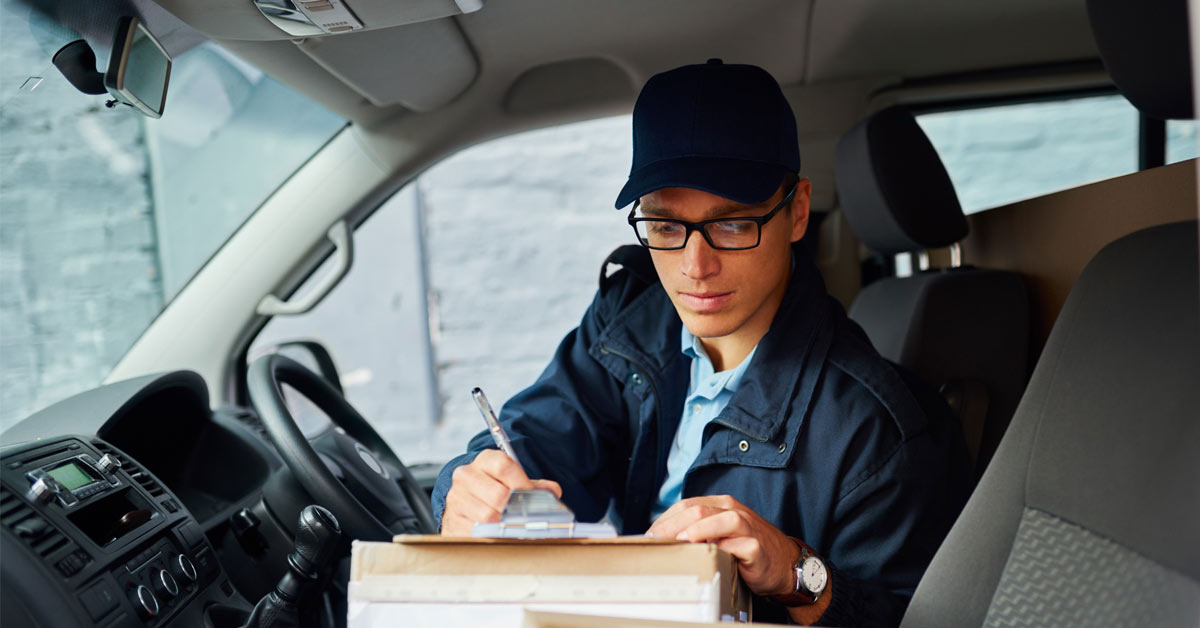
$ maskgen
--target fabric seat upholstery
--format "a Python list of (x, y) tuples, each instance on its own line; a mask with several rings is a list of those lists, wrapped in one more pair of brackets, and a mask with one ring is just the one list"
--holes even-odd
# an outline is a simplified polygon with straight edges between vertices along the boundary
[(1033, 626), (1195, 626), (1200, 618), (1200, 423), (1200, 305), (1196, 222), (1151, 228), (1111, 243), (1086, 267), (1065, 304), (1014, 419), (992, 463), (920, 583), (902, 625), (909, 628), (1028, 625)]
[[(1200, 622), (1200, 378), (1200, 223), (1188, 221), (1149, 228), (1118, 239), (1099, 252), (1079, 276), (1054, 326), (1009, 429), (981, 481), (920, 582), (904, 618), (902, 628), (1033, 626), (1103, 627), (1125, 625), (1195, 628)], [(1152, 11), (1126, 0), (1088, 0), (1089, 17), (1109, 73), (1131, 103), (1151, 115), (1192, 115), (1191, 80), (1186, 1), (1159, 2)], [(1126, 179), (1137, 186), (1137, 174)]]
[[(1015, 409), (1028, 378), (1031, 306), (1025, 282), (1020, 275), (1006, 271), (964, 267), (923, 272), (911, 277), (882, 279), (864, 287), (849, 310), (850, 317), (860, 324), (882, 356), (912, 371), (934, 388), (942, 390), (959, 417), (977, 473), (987, 464)], [(841, 138), (836, 155), (838, 192), (848, 220), (857, 235), (869, 248), (886, 255), (949, 246), (966, 236), (968, 227), (952, 184), (938, 155), (910, 112), (895, 106), (870, 116)]]

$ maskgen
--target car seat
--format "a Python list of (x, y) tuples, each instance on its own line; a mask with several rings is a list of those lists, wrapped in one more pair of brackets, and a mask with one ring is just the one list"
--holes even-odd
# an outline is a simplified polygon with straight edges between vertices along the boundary
[[(1009, 429), (984, 476), (918, 586), (901, 628), (993, 626), (1200, 626), (1200, 376), (1200, 255), (1196, 220), (1148, 228), (1116, 240), (1098, 253), (1079, 276), (1058, 318)], [(1088, 10), (1109, 74), (1134, 105), (1152, 115), (1191, 115), (1191, 78), (1187, 42), (1187, 9), (1185, 1), (1155, 3), (1153, 8), (1121, 0), (1089, 0)]]
[[(1008, 271), (957, 266), (878, 280), (864, 287), (849, 309), (849, 316), (860, 324), (882, 356), (910, 370), (943, 395), (960, 420), (977, 478), (998, 444), (1023, 392), (1028, 377), (1031, 309), (1028, 291), (1021, 275)], [(893, 107), (877, 112), (851, 129), (839, 142), (836, 152), (836, 179), (839, 196), (849, 224), (865, 246), (886, 255), (952, 246), (967, 235), (968, 226), (953, 185), (936, 151), (911, 114), (903, 108)]]

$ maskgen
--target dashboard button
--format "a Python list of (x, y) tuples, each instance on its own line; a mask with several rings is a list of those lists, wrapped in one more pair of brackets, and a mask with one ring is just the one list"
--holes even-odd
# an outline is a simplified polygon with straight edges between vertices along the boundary
[(40, 477), (32, 483), (29, 493), (29, 497), (37, 503), (46, 503), (52, 500), (55, 496), (57, 492), (56, 487), (45, 477)]
[(159, 610), (159, 603), (149, 588), (144, 585), (138, 585), (130, 590), (129, 597), (139, 617), (143, 619), (148, 619), (158, 614)]
[(160, 569), (154, 579), (154, 589), (157, 594), (169, 600), (179, 594), (179, 588), (177, 583), (173, 576), (166, 569)]
[(119, 604), (117, 595), (107, 582), (102, 582), (80, 594), (80, 600), (91, 618), (96, 622)]
[(106, 454), (101, 457), (97, 464), (98, 469), (103, 475), (108, 476), (117, 469), (122, 467), (122, 464), (119, 459), (109, 454)]
[(184, 582), (195, 582), (198, 576), (194, 565), (186, 555), (182, 554), (178, 554), (172, 564), (172, 570), (178, 577), (178, 579)]

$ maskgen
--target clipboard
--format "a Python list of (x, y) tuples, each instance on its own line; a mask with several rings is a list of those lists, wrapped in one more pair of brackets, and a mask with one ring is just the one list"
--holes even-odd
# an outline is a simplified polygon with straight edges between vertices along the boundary
[(617, 538), (617, 532), (614, 526), (605, 522), (591, 523), (577, 522), (572, 510), (549, 491), (541, 489), (512, 491), (502, 514), (501, 521), (497, 523), (475, 523), (471, 536), (478, 538), (538, 539), (556, 538)]

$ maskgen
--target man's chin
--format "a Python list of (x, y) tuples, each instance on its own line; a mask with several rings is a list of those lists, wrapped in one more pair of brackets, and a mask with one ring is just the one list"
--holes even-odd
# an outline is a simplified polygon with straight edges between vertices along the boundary
[(702, 339), (708, 339), (724, 337), (736, 331), (737, 326), (729, 320), (728, 315), (691, 313), (681, 314), (681, 321), (692, 335)]

